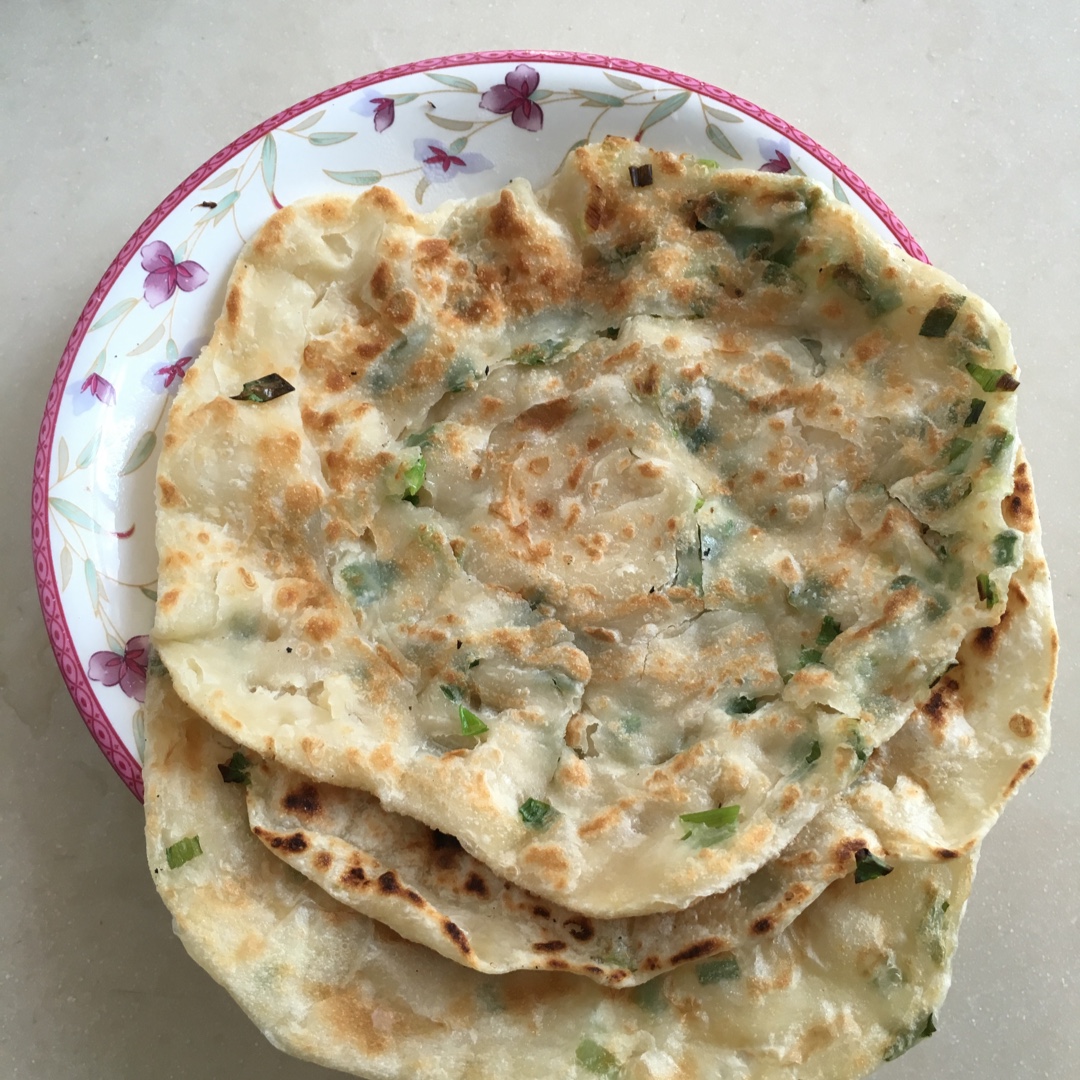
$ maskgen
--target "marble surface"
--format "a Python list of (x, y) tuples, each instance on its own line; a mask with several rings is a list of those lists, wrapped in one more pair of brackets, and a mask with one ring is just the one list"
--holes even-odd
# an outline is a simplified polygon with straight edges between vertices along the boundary
[(404, 0), (151, 4), (122, 0), (67, 0), (61, 4), (5, 4), (0, 49), (0, 210), (4, 243), (0, 291), (2, 578), (7, 614), (0, 629), (0, 1073), (14, 1080), (93, 1078), (314, 1080), (334, 1074), (281, 1056), (182, 951), (145, 870), (139, 806), (92, 743), (54, 665), (38, 608), (30, 560), (29, 503), (33, 449), (49, 382), (81, 306), (115, 253), (148, 212), (194, 167), (257, 121), (325, 87), (396, 63), (467, 50), (519, 47), (576, 49), (630, 57), (686, 72), (756, 101), (810, 134), (860, 173), (906, 222), (933, 260), (995, 304), (1010, 324), (1022, 370), (1021, 431), (1036, 475), (1062, 639), (1054, 749), (987, 841), (963, 931), (954, 984), (935, 1037), (880, 1073), (890, 1079), (1064, 1077), (1076, 1069), (1080, 991), (1078, 734), (1070, 715), (1080, 687), (1077, 661), (1079, 381), (1071, 371), (1075, 280), (1080, 273), (1078, 172), (1080, 18), (1074, 5), (870, 0), (787, 0), (766, 4), (553, 0), (532, 4)]

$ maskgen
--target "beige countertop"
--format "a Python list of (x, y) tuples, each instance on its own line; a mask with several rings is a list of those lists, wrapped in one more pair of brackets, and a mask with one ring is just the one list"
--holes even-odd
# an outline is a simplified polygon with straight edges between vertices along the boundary
[(1080, 688), (1077, 641), (1080, 379), (1073, 371), (1079, 244), (1080, 14), (1063, 0), (1047, 4), (864, 0), (788, 0), (765, 4), (554, 0), (532, 3), (400, 0), (141, 4), (128, 0), (68, 0), (61, 4), (6, 4), (0, 41), (0, 203), (3, 225), (0, 325), (3, 576), (8, 615), (0, 628), (0, 1076), (20, 1080), (329, 1078), (327, 1070), (292, 1061), (268, 1045), (225, 994), (185, 956), (145, 869), (141, 810), (89, 737), (54, 662), (38, 608), (30, 556), (29, 504), (33, 450), (50, 381), (81, 306), (119, 248), (156, 204), (198, 164), (258, 121), (321, 89), (400, 62), (464, 51), (503, 48), (573, 49), (634, 58), (696, 76), (758, 103), (807, 132), (863, 176), (907, 224), (933, 260), (994, 304), (1011, 326), (1023, 379), (1020, 428), (1036, 476), (1062, 640), (1053, 750), (986, 842), (956, 961), (954, 985), (933, 1038), (881, 1072), (889, 1078), (992, 1079), (1073, 1076), (1080, 1058), (1079, 785), (1080, 736), (1071, 716)]

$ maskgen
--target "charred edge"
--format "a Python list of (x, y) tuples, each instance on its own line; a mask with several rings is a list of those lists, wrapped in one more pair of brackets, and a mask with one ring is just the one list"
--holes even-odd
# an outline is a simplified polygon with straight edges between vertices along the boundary
[(283, 806), (285, 810), (295, 813), (309, 816), (313, 816), (319, 813), (321, 807), (318, 790), (313, 784), (305, 784), (289, 792), (283, 797)]
[(670, 962), (673, 966), (708, 955), (714, 952), (719, 951), (723, 943), (715, 938), (708, 938), (692, 945), (672, 956)]
[(566, 961), (561, 959), (552, 957), (547, 960), (545, 965), (548, 969), (557, 970), (568, 970), (570, 966)]
[(533, 945), (534, 951), (547, 953), (554, 952), (560, 952), (566, 949), (567, 945), (564, 941), (556, 940), (550, 940), (552, 941), (540, 942)]
[(774, 920), (770, 917), (764, 917), (755, 921), (751, 926), (751, 933), (758, 935), (764, 935), (770, 933), (774, 927)]
[(367, 881), (367, 877), (362, 867), (358, 866), (354, 866), (347, 869), (343, 874), (341, 878), (341, 884), (347, 888), (353, 888), (366, 885)]
[[(959, 690), (959, 685), (953, 678), (943, 678), (935, 687), (930, 697), (920, 708), (932, 724), (939, 725), (945, 722), (950, 696)], [(860, 843), (860, 847), (865, 845)]]
[(1016, 773), (1010, 781), (1006, 791), (1011, 793), (1036, 766), (1037, 762), (1033, 759), (1026, 759), (1019, 767)]
[(936, 849), (935, 853), (936, 857), (942, 860), (951, 860), (959, 857), (960, 853), (954, 850), (946, 848)]
[(292, 853), (300, 853), (306, 850), (308, 846), (307, 840), (302, 833), (298, 832), (285, 836), (273, 833), (267, 830), (257, 827), (254, 831), (257, 836), (275, 850), (282, 850)]
[(584, 973), (594, 976), (603, 974), (603, 970), (601, 967), (594, 965), (587, 965), (582, 969)]
[(471, 954), (471, 947), (465, 934), (452, 920), (446, 919), (443, 923), (443, 928), (448, 937), (452, 940), (458, 949), (465, 955)]

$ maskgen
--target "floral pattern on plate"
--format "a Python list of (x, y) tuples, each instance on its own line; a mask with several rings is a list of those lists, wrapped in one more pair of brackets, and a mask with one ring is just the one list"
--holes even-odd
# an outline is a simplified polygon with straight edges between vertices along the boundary
[(882, 236), (926, 259), (908, 231), (866, 184), (817, 143), (760, 107), (709, 84), (653, 66), (588, 54), (508, 51), (459, 55), (393, 68), (326, 91), (266, 121), (215, 155), (164, 200), (125, 245), (94, 291), (75, 326), (49, 393), (35, 459), (32, 517), (35, 569), (43, 614), (64, 679), (92, 734), (125, 783), (141, 798), (142, 711), (157, 582), (154, 537), (154, 468), (170, 399), (211, 332), (229, 272), (242, 246), (274, 210), (303, 196), (382, 183), (425, 211), (446, 198), (466, 198), (496, 189), (519, 174), (541, 185), (575, 146), (613, 133), (695, 156), (716, 166), (808, 174), (863, 213)]

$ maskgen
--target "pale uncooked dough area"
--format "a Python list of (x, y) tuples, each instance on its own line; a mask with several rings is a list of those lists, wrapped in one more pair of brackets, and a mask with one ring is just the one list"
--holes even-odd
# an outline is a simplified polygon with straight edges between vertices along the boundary
[(148, 5), (126, 0), (70, 0), (62, 5), (8, 4), (0, 44), (0, 126), (6, 157), (0, 173), (4, 239), (0, 299), (2, 563), (6, 616), (0, 628), (0, 1074), (12, 1080), (329, 1080), (336, 1073), (288, 1058), (270, 1046), (225, 993), (185, 955), (146, 870), (140, 807), (91, 739), (54, 661), (39, 608), (31, 561), (30, 494), (34, 452), (49, 385), (82, 306), (122, 245), (167, 194), (208, 157), (260, 121), (330, 86), (425, 57), (488, 49), (560, 49), (629, 58), (685, 73), (755, 102), (810, 135), (867, 181), (905, 223), (933, 261), (994, 305), (1011, 328), (1021, 381), (1019, 428), (1035, 478), (1061, 639), (1052, 751), (987, 838), (963, 927), (951, 991), (932, 1037), (874, 1075), (893, 1080), (1005, 1080), (1072, 1076), (1078, 1058), (1080, 834), (1079, 736), (1070, 716), (1080, 690), (1077, 538), (1080, 383), (1074, 370), (1073, 298), (1080, 269), (1080, 205), (1075, 178), (1080, 168), (1080, 14), (1061, 0), (1046, 5), (820, 0), (780, 0), (767, 4), (555, 0), (511, 5), (474, 0), (290, 3), (284, 0)]

